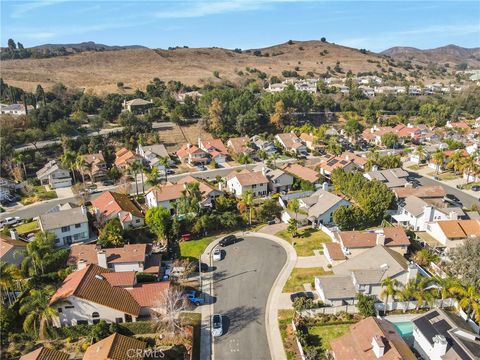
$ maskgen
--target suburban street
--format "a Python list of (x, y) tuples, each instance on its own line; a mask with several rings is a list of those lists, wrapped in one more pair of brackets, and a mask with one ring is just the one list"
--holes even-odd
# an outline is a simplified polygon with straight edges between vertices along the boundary
[(438, 185), (442, 186), (447, 193), (455, 195), (462, 203), (464, 208), (470, 208), (474, 204), (480, 205), (479, 200), (473, 196), (461, 190), (454, 187), (448, 185), (444, 182), (435, 180), (429, 177), (423, 176), (415, 172), (410, 171), (407, 169), (410, 173), (410, 177), (417, 179), (421, 185), (426, 185), (430, 186), (434, 185)]
[(214, 293), (217, 300), (214, 306), (214, 313), (222, 314), (224, 335), (214, 339), (214, 359), (222, 360), (271, 359), (266, 333), (265, 320), (265, 309), (269, 293), (276, 278), (286, 261), (287, 257), (284, 249), (274, 242), (266, 239), (253, 237), (246, 237), (243, 241), (226, 247), (223, 260), (213, 263), (217, 268), (214, 274)]

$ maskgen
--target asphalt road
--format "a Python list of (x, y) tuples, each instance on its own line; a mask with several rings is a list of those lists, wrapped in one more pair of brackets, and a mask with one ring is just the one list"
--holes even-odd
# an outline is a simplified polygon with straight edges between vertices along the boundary
[(421, 185), (438, 185), (442, 186), (447, 193), (455, 195), (462, 203), (464, 208), (470, 208), (474, 204), (480, 205), (480, 201), (474, 197), (463, 191), (454, 187), (447, 185), (443, 182), (434, 180), (430, 178), (422, 176), (419, 173), (409, 172), (411, 178), (418, 180)]
[(271, 360), (265, 325), (265, 309), (270, 290), (278, 274), (281, 270), (287, 259), (284, 249), (272, 241), (263, 238), (247, 237), (244, 240), (225, 248), (224, 259), (213, 264), (217, 267), (214, 274), (214, 292), (217, 300), (214, 306), (214, 312), (223, 315), (224, 336), (214, 338), (214, 359), (219, 360)]

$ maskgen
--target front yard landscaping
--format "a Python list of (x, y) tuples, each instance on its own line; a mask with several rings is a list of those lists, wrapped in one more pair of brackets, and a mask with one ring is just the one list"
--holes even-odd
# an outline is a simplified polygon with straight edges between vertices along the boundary
[(296, 355), (298, 351), (294, 333), (293, 334), (292, 322), (294, 314), (294, 310), (279, 310), (278, 313), (279, 326), (281, 335), (283, 342), (284, 347), (286, 354), (287, 360), (292, 360), (296, 359)]
[(30, 233), (38, 229), (39, 228), (37, 219), (33, 221), (23, 224), (20, 225), (15, 228), (18, 234), (21, 235)]
[(53, 199), (57, 198), (57, 195), (55, 191), (51, 190), (46, 190), (45, 186), (41, 185), (37, 186), (34, 186), (32, 190), (27, 192), (22, 197), (21, 201), (20, 201), (22, 205), (27, 205), (35, 203), (41, 201), (46, 200)]
[(198, 260), (208, 245), (214, 240), (218, 237), (218, 235), (214, 235), (195, 240), (183, 241), (179, 243), (180, 249), (180, 253), (182, 258), (189, 258), (192, 260)]
[(320, 250), (320, 253), (323, 253), (322, 243), (327, 243), (331, 242), (331, 238), (327, 234), (320, 230), (316, 230), (311, 228), (300, 229), (298, 235), (294, 238), (285, 230), (279, 232), (275, 235), (284, 239), (293, 245), (297, 253), (297, 256), (313, 256), (314, 254), (313, 250)]
[(447, 181), (457, 179), (461, 177), (461, 175), (459, 175), (449, 172), (441, 173), (437, 174), (434, 170), (434, 172), (428, 173), (427, 175), (432, 177), (436, 177), (443, 181)]
[(319, 267), (317, 268), (294, 268), (291, 274), (284, 287), (283, 292), (288, 293), (304, 291), (303, 284), (308, 283), (312, 284), (313, 288), (314, 276), (327, 275), (332, 274), (332, 272), (326, 272), (323, 268)]
[(334, 325), (322, 325), (309, 327), (309, 334), (317, 336), (320, 338), (322, 348), (330, 350), (330, 346), (329, 341), (333, 339), (337, 338), (345, 334), (348, 330), (351, 324), (336, 324)]

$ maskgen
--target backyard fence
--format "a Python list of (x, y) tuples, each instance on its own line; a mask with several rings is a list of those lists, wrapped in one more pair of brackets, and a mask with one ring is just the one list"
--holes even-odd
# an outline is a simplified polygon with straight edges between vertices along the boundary
[(337, 314), (341, 312), (345, 312), (351, 314), (355, 314), (359, 313), (357, 306), (353, 305), (341, 305), (339, 306), (323, 307), (319, 308), (303, 310), (299, 311), (299, 314), (304, 317), (314, 317), (321, 314), (328, 314), (333, 315)]
[(292, 319), (292, 326), (294, 333), (296, 343), (299, 350), (299, 353), (302, 360), (305, 360), (306, 358), (303, 349), (302, 345), (299, 340), (297, 334), (297, 330), (295, 324), (295, 323)]
[(385, 310), (385, 303), (376, 303), (375, 306), (377, 313), (381, 312), (390, 311), (401, 310), (406, 312), (410, 310), (413, 310), (418, 308), (423, 309), (433, 307), (431, 308), (436, 308), (455, 307), (456, 303), (456, 299), (449, 298), (448, 299), (440, 300), (439, 299), (435, 300), (431, 307), (429, 303), (425, 302), (419, 306), (417, 301), (402, 301), (386, 303), (388, 304)]

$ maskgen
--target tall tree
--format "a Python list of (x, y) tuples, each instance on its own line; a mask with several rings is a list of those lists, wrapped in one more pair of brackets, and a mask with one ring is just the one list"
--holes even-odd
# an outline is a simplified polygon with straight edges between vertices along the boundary
[(7, 296), (10, 306), (12, 302), (12, 292), (16, 284), (21, 278), (20, 270), (18, 268), (15, 264), (10, 264), (0, 261), (0, 287)]
[(472, 285), (465, 285), (459, 284), (450, 288), (450, 292), (458, 297), (459, 305), (465, 310), (467, 315), (467, 319), (474, 318), (476, 322), (480, 322), (480, 292), (479, 288)]
[(222, 120), (223, 112), (223, 105), (221, 101), (219, 99), (215, 98), (211, 103), (208, 109), (209, 121), (209, 127), (212, 132), (217, 133), (217, 134), (222, 132), (223, 130), (223, 118)]
[(443, 166), (444, 166), (445, 160), (445, 154), (440, 150), (439, 150), (432, 154), (432, 161), (436, 166), (436, 173), (438, 174)]
[(380, 298), (385, 301), (384, 304), (384, 309), (385, 313), (386, 313), (389, 297), (394, 297), (398, 288), (399, 284), (398, 280), (388, 277), (381, 281), (382, 290), (380, 294)]
[(242, 193), (241, 198), (239, 204), (240, 207), (244, 207), (249, 213), (249, 224), (251, 227), (252, 222), (252, 218), (253, 202), (254, 202), (253, 198), (253, 194), (251, 190), (247, 190), (246, 192)]
[(61, 158), (61, 161), (64, 166), (71, 170), (73, 176), (74, 182), (75, 184), (76, 182), (76, 176), (75, 172), (76, 166), (76, 162), (77, 156), (75, 152), (66, 150), (68, 151), (65, 151)]
[(147, 225), (153, 233), (157, 235), (157, 237), (161, 242), (165, 244), (168, 240), (171, 227), (172, 223), (170, 211), (164, 207), (160, 206), (149, 209), (146, 213), (145, 220)]
[(286, 111), (284, 101), (280, 100), (275, 103), (275, 106), (274, 111), (270, 117), (270, 123), (278, 129), (279, 129), (283, 128), (284, 124), (284, 119)]
[(49, 303), (50, 299), (55, 292), (55, 288), (48, 286), (41, 289), (31, 289), (28, 295), (23, 298), (20, 303), (19, 314), (22, 315), (26, 315), (23, 325), (24, 331), (28, 333), (33, 330), (34, 333), (39, 334), (40, 338), (43, 339), (45, 335), (45, 325), (48, 325), (51, 319), (58, 315), (57, 310)]

